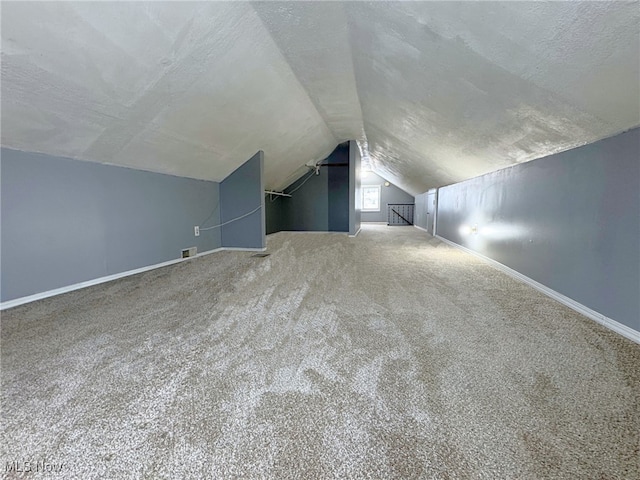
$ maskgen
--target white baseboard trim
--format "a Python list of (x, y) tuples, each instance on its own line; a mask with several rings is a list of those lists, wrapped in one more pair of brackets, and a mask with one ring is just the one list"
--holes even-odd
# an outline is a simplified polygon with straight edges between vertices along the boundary
[(639, 332), (596, 311), (526, 276), (492, 259), (461, 245), (455, 243), (436, 234), (438, 239), (454, 247), (462, 250), (481, 259), (490, 265), (506, 274), (531, 286), (537, 290), (581, 314), (593, 320), (636, 343), (640, 344), (640, 332)]
[(265, 251), (266, 248), (221, 247), (200, 253), (192, 257), (180, 258), (115, 274), (110, 275), (47, 291), (3, 302), (0, 303), (0, 311), (4, 310), (35, 301), (81, 289), (133, 275), (175, 264), (180, 262), (187, 261), (222, 251)]
[(420, 226), (414, 224), (413, 226), (418, 229), (423, 231), (429, 233), (427, 229)]
[(349, 235), (351, 234), (347, 235), (351, 238), (355, 238), (360, 233), (361, 229), (362, 228), (359, 228), (354, 235)]

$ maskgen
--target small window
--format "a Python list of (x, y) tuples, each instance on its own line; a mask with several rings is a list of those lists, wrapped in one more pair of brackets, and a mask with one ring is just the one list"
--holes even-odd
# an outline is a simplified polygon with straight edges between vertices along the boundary
[(362, 212), (375, 212), (380, 211), (380, 185), (375, 185), (373, 186), (362, 186)]

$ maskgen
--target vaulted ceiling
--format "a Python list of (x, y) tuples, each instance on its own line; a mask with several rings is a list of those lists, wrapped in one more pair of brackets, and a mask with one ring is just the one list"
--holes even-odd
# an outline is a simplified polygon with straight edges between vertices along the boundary
[(266, 187), (281, 189), (302, 173), (300, 166), (323, 158), (344, 140), (357, 139), (372, 168), (412, 194), (588, 143), (640, 125), (640, 4), (636, 2), (501, 2), (232, 2), (46, 3), (2, 2), (1, 142), (7, 147), (196, 178), (220, 181), (258, 150), (265, 150)]

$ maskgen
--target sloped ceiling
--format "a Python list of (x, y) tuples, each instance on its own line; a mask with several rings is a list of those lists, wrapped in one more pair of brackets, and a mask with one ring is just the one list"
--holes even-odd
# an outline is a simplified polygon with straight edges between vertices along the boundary
[(300, 166), (326, 157), (340, 141), (356, 138), (374, 169), (412, 194), (588, 143), (640, 125), (640, 4), (636, 2), (297, 2), (233, 3), (211, 2), (2, 3), (1, 144), (7, 147), (196, 178), (220, 181), (261, 148), (265, 152), (266, 187), (280, 190), (304, 171)]

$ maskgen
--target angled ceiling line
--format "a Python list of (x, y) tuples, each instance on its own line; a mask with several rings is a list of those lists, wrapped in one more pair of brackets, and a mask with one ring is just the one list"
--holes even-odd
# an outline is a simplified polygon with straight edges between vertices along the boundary
[(358, 109), (360, 114), (362, 138), (364, 145), (360, 146), (361, 152), (361, 157), (366, 155), (366, 163), (369, 168), (371, 168), (370, 154), (369, 154), (367, 133), (365, 126), (364, 117), (362, 109), (362, 103), (359, 92), (353, 53), (353, 48), (351, 38), (351, 27), (348, 16), (343, 3), (341, 3), (340, 6), (344, 19), (347, 31), (347, 45), (349, 52), (349, 62), (351, 66), (351, 70), (353, 75), (354, 88), (358, 105)]
[(224, 177), (258, 149), (265, 151), (265, 183), (276, 188), (298, 166), (327, 156), (337, 143), (354, 138), (375, 171), (412, 194), (590, 143), (640, 125), (638, 97), (640, 16), (636, 2), (509, 3), (389, 2), (280, 2), (145, 3), (47, 4), (8, 2), (2, 10), (2, 145), (17, 149), (213, 181)]
[(368, 122), (365, 117), (360, 93), (362, 82), (359, 78), (358, 70), (355, 65), (354, 48), (354, 43), (353, 36), (355, 35), (353, 22), (351, 20), (351, 14), (347, 10), (348, 6), (341, 2), (341, 8), (344, 14), (347, 30), (348, 47), (350, 52), (350, 59), (355, 83), (355, 87), (362, 123), (362, 131), (366, 142), (368, 159), (367, 162), (370, 169), (375, 173), (381, 176), (386, 175), (385, 179), (390, 176), (393, 183), (397, 185), (403, 190), (409, 192), (411, 191), (402, 179), (385, 169), (380, 168), (376, 163), (384, 163), (377, 160), (375, 153), (371, 154), (369, 139), (367, 132), (367, 126)]
[(251, 2), (251, 7), (254, 13), (273, 44), (288, 67), (289, 70), (302, 90), (317, 113), (319, 117), (323, 122), (328, 132), (330, 132), (335, 141), (337, 146), (338, 142), (338, 138), (336, 137), (335, 133), (330, 127), (325, 114), (321, 110), (319, 106), (312, 97), (306, 86), (303, 84), (295, 70), (292, 66), (290, 61), (283, 49), (265, 23), (257, 10), (255, 9), (254, 2)]

